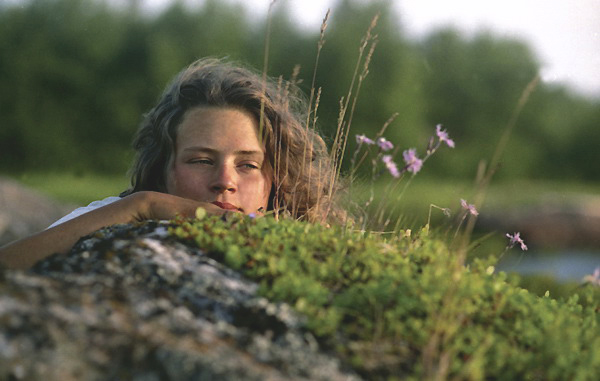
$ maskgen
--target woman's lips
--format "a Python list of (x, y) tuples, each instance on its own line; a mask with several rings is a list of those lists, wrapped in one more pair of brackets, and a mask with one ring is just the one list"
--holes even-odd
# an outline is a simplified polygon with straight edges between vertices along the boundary
[(223, 209), (229, 210), (242, 211), (242, 209), (232, 204), (225, 202), (223, 202), (215, 201), (211, 203)]

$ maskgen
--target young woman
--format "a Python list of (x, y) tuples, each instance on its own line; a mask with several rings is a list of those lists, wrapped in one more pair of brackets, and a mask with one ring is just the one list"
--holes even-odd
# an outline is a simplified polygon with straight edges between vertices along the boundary
[(192, 217), (199, 206), (211, 214), (218, 215), (228, 212), (257, 213), (272, 210), (300, 219), (315, 222), (335, 221), (343, 214), (334, 201), (337, 188), (333, 169), (324, 140), (306, 126), (306, 106), (293, 84), (262, 80), (260, 73), (217, 59), (203, 59), (194, 63), (178, 74), (162, 95), (157, 105), (146, 114), (134, 140), (136, 155), (131, 171), (131, 188), (116, 197), (110, 197), (76, 210), (44, 231), (0, 248), (0, 263), (9, 268), (28, 268), (38, 261), (54, 253), (66, 253), (79, 238), (104, 226), (153, 219), (170, 219), (178, 215)]

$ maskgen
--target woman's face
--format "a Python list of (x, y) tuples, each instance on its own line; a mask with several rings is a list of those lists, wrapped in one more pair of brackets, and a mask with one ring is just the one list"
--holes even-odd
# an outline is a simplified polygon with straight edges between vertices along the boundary
[(242, 109), (221, 107), (197, 107), (187, 111), (178, 129), (175, 151), (167, 171), (167, 192), (173, 195), (204, 202), (210, 202), (225, 209), (237, 210), (247, 214), (255, 212), (260, 208), (266, 209), (272, 184), (272, 170), (266, 157), (264, 145), (258, 141), (258, 123), (252, 115)]

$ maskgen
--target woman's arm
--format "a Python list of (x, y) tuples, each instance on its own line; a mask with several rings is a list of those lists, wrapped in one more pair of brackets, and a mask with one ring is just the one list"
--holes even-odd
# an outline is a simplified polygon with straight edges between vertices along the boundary
[(170, 219), (178, 215), (193, 217), (197, 208), (201, 206), (206, 209), (209, 214), (222, 214), (226, 211), (210, 203), (199, 202), (162, 193), (154, 192), (137, 192), (120, 200), (94, 210), (61, 224), (20, 240), (14, 242), (0, 248), (0, 263), (8, 268), (19, 269), (27, 269), (40, 260), (54, 253), (66, 253), (77, 241), (81, 237), (106, 226), (121, 223), (127, 223), (152, 219)]

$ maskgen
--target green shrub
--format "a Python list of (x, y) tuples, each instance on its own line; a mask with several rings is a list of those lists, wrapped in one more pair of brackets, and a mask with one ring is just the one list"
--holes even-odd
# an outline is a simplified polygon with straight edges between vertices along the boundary
[(595, 379), (600, 372), (600, 288), (589, 285), (582, 286), (568, 299), (555, 300), (550, 296), (539, 297), (508, 282), (506, 274), (494, 272), (492, 260), (476, 259), (465, 267), (444, 241), (430, 235), (425, 229), (418, 234), (404, 234), (401, 238), (353, 231), (343, 227), (331, 227), (266, 217), (254, 219), (234, 214), (227, 221), (213, 217), (200, 220), (179, 220), (170, 233), (181, 239), (194, 242), (211, 256), (260, 283), (262, 295), (272, 300), (288, 303), (306, 317), (306, 327), (315, 334), (324, 349), (336, 352), (347, 364), (369, 379), (421, 379), (425, 378), (579, 380)]

